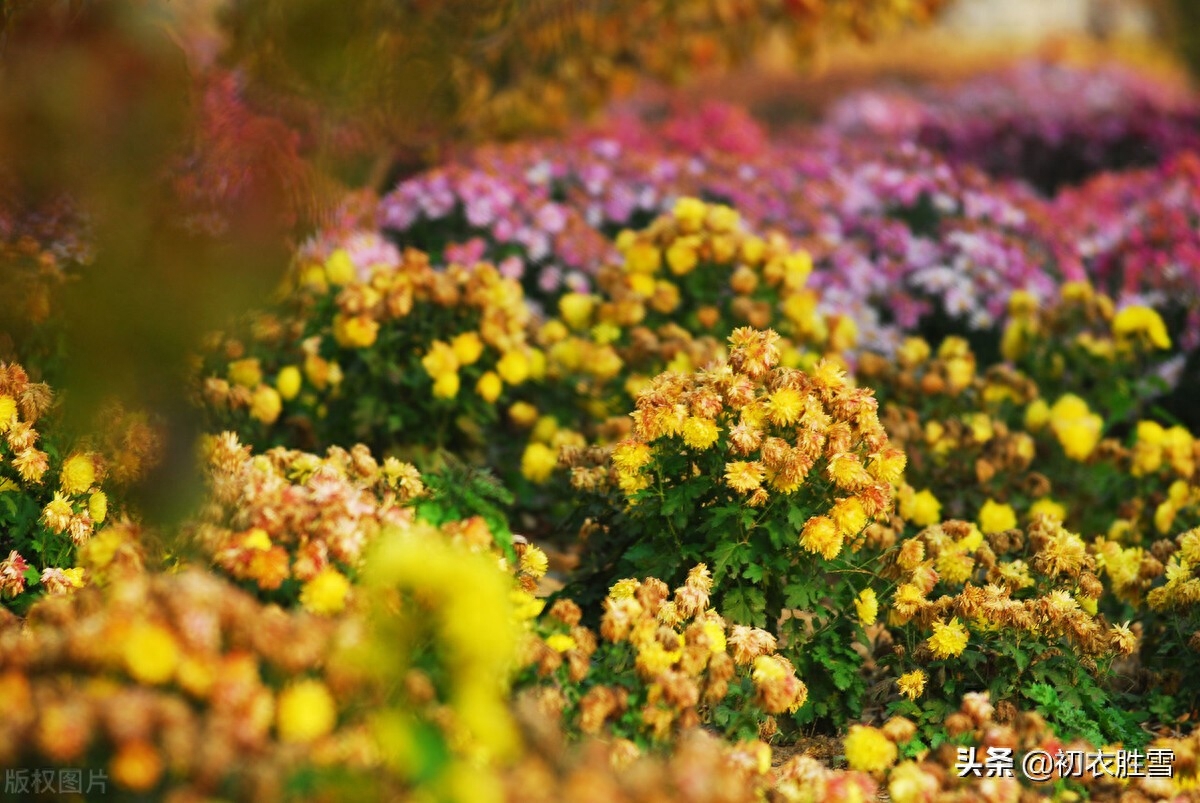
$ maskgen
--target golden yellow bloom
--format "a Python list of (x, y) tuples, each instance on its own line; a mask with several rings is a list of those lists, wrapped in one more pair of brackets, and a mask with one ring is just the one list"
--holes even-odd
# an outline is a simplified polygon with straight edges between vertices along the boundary
[(16, 419), (18, 409), (16, 401), (11, 397), (7, 395), (0, 395), (0, 435), (8, 430)]
[(969, 634), (963, 625), (954, 616), (948, 624), (939, 619), (933, 623), (933, 635), (928, 638), (927, 643), (931, 650), (937, 658), (943, 659), (960, 655), (965, 649), (969, 639)]
[(1053, 406), (1050, 411), (1050, 425), (1068, 457), (1080, 461), (1084, 460), (1091, 454), (1099, 440), (1104, 420), (1098, 415), (1091, 413), (1086, 402), (1073, 394), (1065, 394)]
[(439, 340), (434, 340), (425, 356), (421, 360), (423, 367), (428, 375), (435, 380), (443, 375), (457, 372), (459, 367), (458, 357), (451, 345)]
[(1030, 506), (1029, 513), (1031, 518), (1044, 515), (1054, 519), (1061, 523), (1066, 519), (1066, 510), (1065, 506), (1058, 502), (1047, 496), (1040, 499)]
[(482, 375), (476, 384), (475, 392), (484, 400), (489, 403), (494, 403), (499, 397), (503, 390), (503, 382), (497, 373), (489, 371)]
[(278, 391), (274, 388), (267, 385), (259, 385), (251, 399), (250, 416), (268, 425), (275, 423), (282, 411), (282, 400)]
[(687, 274), (693, 270), (698, 263), (698, 255), (696, 249), (696, 245), (691, 238), (680, 238), (671, 244), (666, 251), (667, 264), (672, 273), (678, 276)]
[(914, 701), (923, 694), (927, 679), (925, 673), (921, 670), (914, 670), (900, 676), (897, 680), (897, 685), (900, 693)]
[(702, 201), (693, 197), (681, 197), (676, 202), (671, 213), (678, 223), (681, 230), (687, 232), (696, 232), (700, 230), (708, 212), (708, 206)]
[(734, 461), (726, 463), (725, 480), (730, 487), (740, 492), (747, 493), (760, 487), (765, 475), (765, 469), (762, 463), (758, 461)]
[(711, 619), (705, 619), (702, 625), (703, 631), (708, 639), (711, 653), (715, 654), (726, 652), (727, 641), (724, 628), (719, 622)]
[(568, 634), (560, 633), (553, 633), (545, 639), (546, 645), (551, 649), (559, 653), (563, 653), (576, 648), (577, 644), (575, 639)]
[(633, 598), (640, 584), (636, 579), (628, 578), (617, 581), (610, 589), (609, 597), (615, 600), (620, 599)]
[(867, 467), (872, 476), (879, 481), (894, 484), (898, 483), (903, 475), (908, 459), (902, 450), (891, 448), (872, 455)]
[(545, 552), (536, 546), (531, 545), (526, 547), (520, 559), (520, 570), (533, 577), (538, 578), (543, 577), (548, 569), (548, 558)]
[(613, 464), (618, 468), (625, 471), (636, 472), (650, 461), (652, 456), (650, 447), (646, 444), (638, 441), (628, 440), (618, 443), (613, 449), (612, 456)]
[(908, 368), (914, 367), (922, 363), (931, 356), (931, 349), (929, 343), (921, 337), (908, 337), (902, 343), (896, 354), (901, 366)]
[(158, 624), (145, 622), (138, 622), (131, 627), (122, 644), (122, 650), (125, 666), (131, 677), (140, 682), (150, 684), (160, 684), (169, 681), (174, 673), (179, 660), (179, 650), (175, 639), (171, 631)]
[(524, 451), (521, 463), (521, 470), (523, 475), (532, 482), (539, 484), (546, 482), (557, 465), (558, 452), (543, 443), (531, 442)]
[(88, 498), (88, 514), (93, 522), (100, 526), (108, 516), (108, 496), (102, 491), (97, 491)]
[(268, 551), (272, 548), (272, 544), (269, 534), (262, 528), (256, 527), (247, 531), (241, 541), (241, 548), (246, 549), (252, 549), (258, 551)]
[(478, 333), (472, 331), (459, 334), (451, 341), (451, 347), (454, 352), (460, 366), (471, 365), (479, 359), (483, 351), (483, 343)]
[(996, 533), (1017, 527), (1017, 518), (1012, 506), (989, 499), (981, 507), (978, 518), (979, 527), (984, 534)]
[(928, 488), (914, 494), (900, 494), (899, 499), (899, 508), (901, 517), (907, 521), (919, 527), (931, 526), (940, 522), (941, 504)]
[(1126, 308), (1117, 313), (1112, 323), (1112, 331), (1115, 337), (1122, 339), (1139, 336), (1143, 336), (1157, 349), (1167, 349), (1171, 347), (1171, 342), (1162, 318), (1157, 311), (1149, 307), (1134, 305)]
[(497, 364), (496, 369), (504, 381), (510, 385), (519, 385), (529, 378), (531, 369), (530, 362), (526, 355), (519, 351), (511, 350), (502, 357)]
[(347, 316), (339, 313), (333, 320), (333, 334), (337, 343), (344, 348), (368, 348), (376, 342), (380, 326), (379, 322), (368, 315)]
[(691, 415), (684, 423), (682, 435), (684, 442), (693, 449), (702, 450), (706, 449), (713, 445), (719, 437), (720, 429), (714, 421), (706, 418)]
[(825, 558), (831, 560), (840, 552), (843, 542), (843, 536), (837, 525), (829, 518), (825, 516), (812, 516), (806, 521), (801, 534), (800, 545), (810, 552), (820, 554)]
[(296, 682), (280, 694), (277, 709), (277, 731), (281, 741), (289, 743), (309, 743), (333, 731), (337, 716), (336, 707), (332, 696), (324, 684), (316, 680), (307, 679)]
[(527, 402), (522, 401), (515, 403), (509, 407), (508, 412), (509, 417), (512, 422), (519, 427), (526, 428), (531, 427), (538, 420), (539, 414), (537, 408), (533, 405)]
[(837, 500), (829, 513), (829, 517), (834, 521), (842, 535), (848, 537), (853, 537), (859, 534), (867, 524), (867, 514), (862, 502), (858, 497), (847, 497)]
[(895, 763), (898, 756), (897, 746), (880, 730), (870, 726), (852, 725), (844, 743), (844, 749), (847, 761), (851, 769), (864, 772), (882, 772)]
[(255, 358), (247, 358), (230, 362), (228, 369), (228, 378), (232, 383), (251, 390), (262, 382), (262, 373), (259, 360)]
[(88, 454), (76, 453), (67, 458), (63, 464), (60, 479), (60, 486), (67, 495), (77, 495), (87, 492), (96, 481), (96, 468), (92, 459)]
[[(644, 276), (652, 275), (658, 272), (661, 264), (661, 254), (658, 248), (651, 243), (639, 241), (633, 244), (624, 251), (626, 269), (628, 273)], [(642, 295), (649, 295), (649, 293), (642, 293)]]
[(1037, 398), (1027, 407), (1024, 419), (1025, 427), (1030, 431), (1035, 432), (1040, 430), (1050, 421), (1050, 407), (1044, 399)]
[(437, 376), (434, 381), (432, 391), (434, 397), (442, 399), (452, 399), (456, 398), (461, 386), (461, 379), (457, 373), (445, 373)]
[(281, 369), (276, 378), (275, 386), (283, 400), (288, 401), (293, 399), (298, 395), (302, 385), (302, 375), (298, 367), (292, 365), (288, 365)]
[(784, 387), (773, 392), (768, 396), (766, 406), (767, 419), (778, 426), (789, 426), (798, 420), (805, 407), (804, 397), (795, 389)]
[(352, 282), (356, 276), (356, 268), (349, 254), (343, 249), (338, 248), (334, 251), (327, 260), (324, 267), (327, 281), (334, 285), (343, 285)]
[(857, 596), (854, 603), (859, 622), (864, 626), (869, 626), (875, 623), (878, 613), (878, 601), (874, 589), (868, 588), (864, 588)]
[(302, 586), (299, 598), (302, 607), (312, 613), (323, 615), (335, 614), (343, 610), (350, 590), (350, 583), (344, 575), (332, 567), (327, 567)]
[(74, 512), (70, 503), (62, 493), (56, 491), (52, 501), (46, 505), (43, 511), (42, 518), (48, 528), (55, 533), (63, 533), (69, 526)]
[(566, 324), (577, 331), (586, 329), (589, 325), (593, 311), (596, 305), (597, 299), (593, 296), (581, 293), (573, 292), (564, 295), (559, 301), (559, 312)]

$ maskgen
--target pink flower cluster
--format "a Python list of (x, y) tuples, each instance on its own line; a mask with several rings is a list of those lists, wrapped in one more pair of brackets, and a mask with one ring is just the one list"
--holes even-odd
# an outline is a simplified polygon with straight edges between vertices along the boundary
[(1175, 152), (1200, 147), (1200, 105), (1187, 89), (1115, 64), (1084, 69), (1035, 60), (972, 78), (953, 86), (894, 92), (867, 91), (846, 97), (829, 114), (829, 124), (843, 134), (917, 143), (934, 150), (958, 163), (974, 163), (994, 175), (1023, 177), (1046, 192), (1104, 170), (1146, 165)]
[[(820, 292), (822, 313), (849, 315), (859, 326), (863, 346), (889, 351), (902, 334), (937, 316), (969, 329), (989, 329), (1004, 315), (1009, 295), (1019, 289), (1048, 300), (1062, 281), (1090, 277), (1125, 298), (1155, 289), (1170, 291), (1187, 284), (1194, 260), (1196, 196), (1186, 155), (1145, 173), (1103, 174), (1088, 185), (1046, 199), (1033, 186), (1059, 186), (1038, 172), (1043, 164), (1060, 164), (1059, 149), (1081, 154), (1078, 175), (1127, 164), (1123, 149), (1131, 142), (1177, 152), (1200, 140), (1183, 125), (1200, 107), (1192, 96), (1119, 67), (1083, 70), (1039, 63), (1023, 65), (954, 87), (854, 96), (835, 107), (822, 122), (767, 135), (744, 111), (716, 104), (676, 109), (666, 118), (652, 123), (626, 110), (602, 125), (584, 128), (560, 140), (484, 146), (461, 155), (457, 162), (403, 182), (381, 202), (377, 221), (392, 242), (431, 250), (437, 262), (491, 260), (522, 281), (533, 300), (550, 305), (567, 289), (586, 289), (599, 266), (614, 258), (610, 240), (622, 229), (642, 227), (681, 197), (693, 196), (730, 204), (753, 229), (780, 232), (815, 256), (811, 285)], [(1030, 182), (1007, 177), (1032, 164)], [(1159, 198), (1155, 189), (1164, 180), (1175, 189)], [(996, 153), (1013, 162), (1008, 170), (993, 162)]]

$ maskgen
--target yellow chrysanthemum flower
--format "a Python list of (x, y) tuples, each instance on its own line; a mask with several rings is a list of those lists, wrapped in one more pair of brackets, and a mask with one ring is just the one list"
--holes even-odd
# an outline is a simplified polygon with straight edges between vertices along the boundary
[(530, 545), (525, 548), (520, 560), (520, 570), (536, 578), (539, 578), (545, 575), (548, 569), (548, 558), (545, 552), (536, 546)]
[(513, 350), (508, 352), (498, 361), (496, 369), (505, 383), (515, 386), (520, 384), (529, 378), (531, 367), (528, 357), (520, 351)]
[(439, 374), (434, 381), (432, 391), (434, 397), (442, 399), (452, 399), (456, 398), (461, 386), (461, 381), (460, 376), (455, 372)]
[(882, 772), (895, 763), (898, 756), (897, 746), (880, 729), (863, 725), (852, 725), (844, 742), (844, 748), (847, 761), (851, 769), (864, 772)]
[(528, 444), (522, 456), (521, 467), (522, 474), (532, 482), (539, 484), (546, 482), (549, 478), (557, 465), (558, 451), (542, 443), (533, 442)]
[(715, 443), (719, 436), (720, 430), (716, 423), (709, 419), (697, 416), (691, 416), (684, 422), (682, 436), (684, 441), (689, 447), (699, 450), (707, 449)]
[(933, 493), (928, 488), (919, 492), (899, 495), (899, 508), (901, 517), (907, 521), (919, 527), (927, 527), (938, 523), (941, 519), (941, 504)]
[(7, 395), (0, 395), (0, 434), (2, 434), (10, 428), (17, 417), (18, 406), (15, 400), (11, 397)]
[(233, 361), (229, 365), (227, 371), (229, 380), (235, 384), (248, 389), (252, 389), (260, 384), (262, 380), (262, 373), (259, 360), (255, 358), (247, 358)]
[(481, 376), (476, 385), (475, 391), (483, 400), (489, 403), (494, 403), (499, 397), (503, 390), (503, 382), (498, 374), (489, 370)]
[(805, 409), (804, 397), (795, 389), (785, 387), (772, 392), (767, 398), (766, 408), (767, 418), (774, 424), (778, 426), (788, 426), (796, 422)]
[(70, 456), (63, 464), (60, 477), (60, 486), (67, 495), (77, 495), (87, 492), (96, 481), (96, 470), (94, 461), (86, 454), (77, 453)]
[(897, 680), (897, 686), (901, 694), (914, 701), (923, 694), (927, 679), (925, 673), (921, 670), (914, 670), (900, 676)]
[(376, 342), (380, 326), (379, 322), (368, 315), (362, 315), (348, 316), (340, 314), (334, 317), (332, 328), (335, 340), (342, 348), (368, 348)]
[(734, 461), (726, 463), (725, 480), (730, 487), (742, 493), (747, 493), (760, 487), (765, 475), (765, 469), (761, 462), (755, 461)]
[(53, 499), (43, 508), (42, 518), (48, 528), (55, 533), (63, 533), (69, 526), (74, 512), (68, 499), (60, 492), (55, 492)]
[(843, 543), (843, 536), (837, 525), (829, 518), (825, 516), (813, 516), (806, 521), (801, 534), (800, 543), (802, 547), (811, 552), (819, 554), (830, 560), (836, 557), (840, 551)]
[(954, 616), (948, 624), (939, 619), (933, 623), (933, 634), (927, 640), (928, 645), (936, 657), (942, 659), (958, 656), (964, 651), (969, 639), (969, 634), (965, 627)]
[(1086, 460), (1095, 448), (1099, 440), (1103, 426), (1103, 419), (1098, 415), (1091, 412), (1086, 402), (1073, 394), (1065, 394), (1050, 408), (1050, 425), (1068, 457), (1079, 461)]
[(470, 365), (476, 362), (482, 354), (484, 345), (478, 333), (472, 331), (459, 334), (451, 341), (451, 347), (460, 365)]
[(108, 516), (108, 495), (102, 491), (97, 491), (88, 498), (88, 513), (91, 517), (91, 521), (97, 525), (101, 525)]
[(302, 374), (298, 367), (293, 365), (287, 365), (280, 370), (276, 378), (275, 386), (283, 400), (290, 401), (298, 395), (302, 385)]
[(277, 729), (280, 740), (289, 743), (308, 743), (328, 734), (332, 731), (336, 723), (337, 712), (333, 698), (325, 685), (318, 681), (309, 679), (296, 682), (280, 693), (277, 709)]
[(267, 385), (260, 385), (256, 390), (251, 399), (250, 416), (267, 425), (273, 424), (279, 417), (282, 411), (282, 398), (276, 389)]
[(577, 644), (575, 639), (568, 634), (560, 633), (553, 633), (545, 639), (546, 645), (551, 649), (559, 653), (563, 653), (576, 648)]
[(984, 534), (997, 533), (1017, 527), (1016, 513), (1011, 506), (988, 499), (981, 507), (978, 518), (979, 527)]
[(875, 623), (878, 615), (878, 601), (874, 589), (868, 588), (864, 588), (857, 596), (854, 603), (859, 622), (864, 626), (869, 626)]
[(312, 613), (323, 615), (335, 614), (343, 610), (350, 590), (349, 580), (333, 567), (327, 567), (302, 586), (299, 598), (302, 607)]
[(179, 648), (172, 632), (161, 625), (139, 621), (131, 627), (122, 644), (122, 650), (125, 666), (131, 677), (140, 682), (150, 684), (160, 684), (169, 681), (174, 673), (179, 660)]
[(1125, 339), (1132, 337), (1143, 336), (1157, 349), (1169, 349), (1172, 345), (1163, 320), (1157, 311), (1149, 307), (1134, 305), (1121, 310), (1114, 318), (1112, 324), (1112, 332), (1116, 338)]
[(357, 271), (352, 259), (346, 251), (339, 248), (332, 253), (324, 265), (325, 275), (328, 282), (334, 285), (345, 285), (355, 280)]
[(1042, 515), (1052, 518), (1061, 523), (1066, 519), (1066, 509), (1064, 505), (1047, 496), (1040, 499), (1030, 506), (1029, 514), (1031, 518)]

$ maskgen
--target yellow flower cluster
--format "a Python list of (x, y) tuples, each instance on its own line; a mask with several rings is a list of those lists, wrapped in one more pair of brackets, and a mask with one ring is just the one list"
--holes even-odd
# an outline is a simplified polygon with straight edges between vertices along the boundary
[[(708, 605), (713, 580), (705, 564), (693, 567), (684, 583), (671, 594), (665, 583), (653, 578), (642, 581), (627, 579), (615, 583), (606, 598), (600, 628), (603, 644), (598, 646), (592, 631), (579, 625), (580, 611), (573, 603), (560, 599), (549, 612), (549, 635), (530, 636), (523, 663), (536, 666), (540, 675), (548, 676), (566, 662), (570, 682), (579, 683), (591, 670), (589, 663), (598, 648), (606, 652), (625, 644), (633, 649), (635, 678), (615, 679), (617, 683), (595, 685), (579, 700), (576, 724), (583, 733), (597, 734), (628, 711), (631, 687), (644, 689), (644, 704), (638, 712), (641, 730), (658, 742), (700, 724), (701, 710), (723, 701), (740, 678), (750, 677), (754, 692), (753, 704), (764, 717), (797, 710), (807, 699), (807, 689), (788, 660), (776, 653), (776, 639), (764, 630), (745, 626), (730, 626)], [(534, 692), (542, 704), (562, 715), (565, 701), (557, 697), (558, 691), (544, 687)]]
[(1162, 573), (1166, 583), (1151, 590), (1146, 598), (1151, 608), (1158, 611), (1188, 609), (1200, 603), (1200, 578), (1196, 577), (1195, 567), (1200, 566), (1200, 527), (1181, 534), (1175, 539), (1175, 549), (1167, 561)]
[[(1079, 536), (1064, 529), (1059, 519), (1040, 515), (1023, 532), (1006, 527), (984, 535), (973, 524), (949, 520), (899, 544), (887, 575), (898, 580), (889, 611), (888, 624), (899, 628), (913, 622), (930, 633), (924, 645), (932, 656), (943, 660), (961, 655), (970, 638), (969, 626), (990, 639), (997, 629), (1010, 629), (1047, 640), (1065, 639), (1083, 655), (1097, 656), (1132, 653), (1136, 641), (1127, 627), (1109, 625), (1097, 614), (1097, 600), (1104, 589), (1098, 577), (1098, 560)], [(1136, 555), (1125, 556), (1114, 544), (1103, 552), (1109, 574), (1125, 572), (1124, 583), (1132, 583), (1140, 570)], [(932, 600), (927, 597), (939, 583), (959, 592)], [(911, 696), (919, 695), (923, 686), (912, 676), (901, 689)]]
[(1101, 437), (1103, 425), (1103, 419), (1089, 409), (1087, 402), (1074, 394), (1064, 394), (1049, 409), (1049, 424), (1067, 456), (1073, 460), (1084, 461), (1092, 454)]
[[(15, 712), (0, 730), (0, 755), (24, 756), (40, 765), (60, 762), (105, 770), (117, 794), (204, 796), (218, 787), (232, 797), (254, 796), (254, 783), (280, 784), (294, 768), (295, 752), (287, 743), (305, 743), (334, 756), (351, 756), (361, 747), (362, 734), (338, 729), (338, 709), (325, 668), (336, 652), (334, 622), (264, 606), (230, 583), (195, 569), (171, 574), (126, 573), (119, 585), (83, 588), (71, 596), (52, 596), (36, 602), (26, 623), (12, 618), (0, 622), (0, 690)], [(248, 752), (254, 755), (256, 781), (250, 784), (237, 767)], [(299, 678), (279, 692), (271, 683), (283, 673)], [(344, 675), (339, 688), (347, 701), (358, 693)], [(114, 531), (110, 528), (87, 544), (89, 549)]]
[[(454, 310), (452, 329), (431, 333), (423, 329), (412, 336), (431, 339), (422, 343), (421, 366), (433, 382), (433, 397), (454, 400), (462, 389), (463, 369), (472, 368), (473, 392), (488, 403), (497, 401), (506, 386), (516, 386), (545, 374), (545, 355), (525, 344), (529, 312), (519, 283), (502, 277), (494, 266), (483, 263), (469, 267), (454, 265), (436, 271), (424, 253), (408, 249), (396, 264), (378, 263), (359, 273), (344, 250), (336, 249), (324, 263), (301, 265), (293, 276), (285, 303), (296, 309), (288, 321), (264, 314), (253, 324), (254, 349), (273, 356), (265, 358), (244, 355), (248, 346), (237, 340), (214, 337), (209, 347), (228, 356), (225, 376), (208, 376), (203, 383), (203, 398), (218, 409), (243, 410), (266, 426), (278, 421), (285, 403), (299, 398), (307, 409), (328, 398), (345, 380), (343, 368), (354, 355), (345, 353), (370, 349), (405, 321), (422, 317), (421, 309)], [(318, 334), (296, 339), (315, 324), (323, 328)], [(333, 305), (329, 320), (312, 318), (329, 306)], [(460, 328), (469, 321), (472, 329)]]
[[(621, 265), (601, 270), (597, 283), (610, 301), (598, 310), (599, 321), (626, 327), (647, 320), (669, 321), (681, 308), (696, 316), (697, 331), (715, 331), (721, 323), (727, 326), (746, 325), (762, 329), (782, 321), (787, 333), (804, 342), (826, 344), (831, 352), (839, 352), (854, 345), (857, 335), (852, 321), (843, 317), (829, 320), (816, 312), (816, 294), (805, 286), (812, 269), (812, 257), (806, 252), (792, 249), (780, 234), (760, 237), (745, 230), (736, 210), (685, 196), (677, 201), (673, 210), (642, 230), (621, 232), (616, 245), (623, 258)], [(706, 285), (714, 278), (722, 289), (719, 293), (691, 281), (692, 274), (704, 274)]]
[(684, 450), (694, 455), (717, 448), (725, 457), (723, 480), (731, 492), (751, 506), (762, 507), (775, 495), (792, 495), (808, 481), (830, 483), (832, 500), (823, 512), (809, 517), (798, 535), (801, 546), (830, 560), (874, 518), (891, 509), (893, 485), (899, 481), (906, 463), (904, 454), (891, 446), (878, 418), (876, 401), (869, 390), (853, 387), (836, 364), (823, 360), (810, 373), (779, 367), (778, 334), (741, 327), (730, 336), (731, 350), (728, 362), (689, 376), (665, 373), (638, 397), (632, 436), (614, 447), (612, 460), (620, 487), (632, 498), (653, 482), (656, 452)]
[(1179, 478), (1189, 480), (1195, 476), (1197, 461), (1200, 457), (1200, 440), (1195, 439), (1187, 429), (1179, 425), (1166, 428), (1154, 421), (1142, 420), (1136, 425), (1136, 438), (1132, 448), (1130, 472), (1135, 477), (1154, 475), (1167, 468)]
[[(217, 567), (238, 579), (250, 580), (266, 592), (279, 589), (287, 579), (302, 583), (298, 601), (307, 610), (321, 614), (338, 613), (352, 594), (346, 573), (359, 567), (365, 547), (382, 529), (407, 523), (413, 516), (406, 503), (425, 492), (420, 476), (414, 467), (390, 457), (380, 465), (362, 444), (348, 451), (334, 446), (323, 456), (279, 448), (256, 456), (231, 433), (208, 437), (205, 446), (211, 503), (190, 527), (196, 542)], [(491, 543), (485, 526), (477, 541)]]

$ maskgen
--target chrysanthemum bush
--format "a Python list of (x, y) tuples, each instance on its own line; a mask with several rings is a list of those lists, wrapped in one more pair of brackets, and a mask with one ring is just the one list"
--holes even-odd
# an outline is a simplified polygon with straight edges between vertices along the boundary
[(664, 582), (653, 578), (642, 581), (628, 578), (616, 582), (605, 599), (598, 633), (582, 624), (583, 610), (567, 596), (556, 600), (534, 630), (528, 633), (519, 654), (526, 667), (516, 685), (529, 687), (520, 693), (571, 733), (609, 736), (627, 742), (632, 751), (668, 746), (689, 730), (704, 725), (732, 740), (769, 738), (778, 730), (774, 716), (793, 713), (806, 703), (809, 691), (788, 660), (776, 652), (777, 639), (767, 631), (743, 625), (730, 625), (708, 605), (713, 582), (706, 565), (693, 567), (684, 583), (671, 596)]
[(817, 665), (825, 669), (809, 682), (823, 686), (811, 709), (801, 708), (801, 718), (843, 717), (857, 705), (863, 682), (857, 670), (862, 660), (850, 645), (863, 626), (874, 623), (871, 561), (877, 551), (862, 532), (872, 520), (891, 510), (893, 486), (904, 470), (904, 454), (890, 445), (869, 390), (851, 386), (842, 370), (830, 362), (819, 363), (811, 373), (779, 367), (778, 334), (741, 327), (732, 334), (729, 361), (692, 374), (663, 373), (638, 397), (632, 436), (612, 448), (612, 469), (579, 467), (572, 479), (578, 487), (606, 491), (600, 502), (580, 508), (590, 517), (585, 544), (585, 587), (646, 571), (677, 582), (694, 562), (708, 562), (713, 576), (712, 605), (732, 623), (761, 627), (780, 635), (784, 653), (806, 679)]
[(158, 437), (147, 417), (112, 406), (105, 409), (105, 429), (103, 437), (71, 437), (54, 409), (55, 395), (46, 383), (31, 381), (22, 365), (0, 362), (0, 605), (23, 612), (37, 595), (82, 587), (88, 580), (85, 570), (76, 563), (79, 550), (121, 512), (123, 491), (156, 462)]
[(791, 337), (780, 342), (781, 361), (790, 366), (815, 363), (821, 353), (837, 358), (854, 344), (856, 331), (851, 320), (818, 312), (815, 294), (805, 286), (812, 264), (806, 252), (792, 248), (780, 234), (761, 237), (751, 232), (732, 208), (685, 197), (644, 229), (622, 231), (615, 240), (620, 259), (599, 269), (596, 293), (569, 292), (558, 301), (557, 316), (542, 323), (532, 338), (546, 353), (546, 380), (526, 386), (526, 396), (541, 409), (555, 409), (557, 418), (574, 419), (574, 427), (603, 442), (619, 439), (628, 429), (625, 414), (638, 392), (663, 370), (690, 372), (726, 355), (725, 340), (735, 327), (748, 324), (763, 327), (774, 322)]
[(360, 253), (358, 264), (344, 247), (317, 248), (295, 266), (283, 304), (274, 311), (257, 315), (244, 335), (215, 335), (199, 376), (200, 393), (215, 423), (236, 429), (248, 442), (261, 446), (290, 442), (323, 448), (329, 445), (362, 442), (380, 453), (391, 448), (414, 450), (444, 448), (464, 454), (485, 446), (481, 428), (496, 421), (496, 404), (512, 388), (540, 372), (539, 354), (525, 343), (525, 328), (529, 315), (519, 285), (488, 264), (456, 265), (436, 271), (423, 253), (393, 249)]
[(1057, 519), (1041, 514), (1025, 529), (990, 529), (986, 536), (971, 523), (951, 520), (922, 530), (918, 535), (898, 542), (885, 574), (896, 582), (884, 601), (892, 644), (884, 661), (895, 673), (898, 698), (889, 708), (923, 723), (937, 723), (934, 731), (923, 727), (924, 738), (942, 739), (941, 722), (965, 692), (988, 691), (992, 701), (1023, 709), (1036, 706), (1064, 738), (1082, 737), (1094, 744), (1118, 742), (1136, 746), (1145, 740), (1132, 717), (1116, 708), (1113, 701), (1122, 688), (1114, 683), (1110, 668), (1116, 658), (1134, 653), (1139, 642), (1129, 623), (1113, 624), (1096, 611), (1104, 590), (1095, 561), (1082, 537), (1065, 530)]

